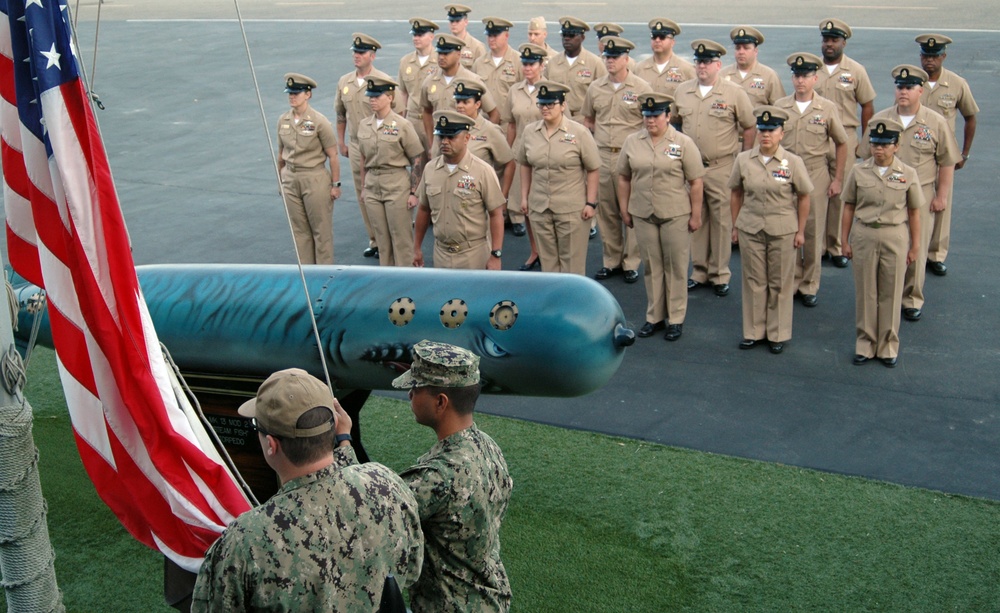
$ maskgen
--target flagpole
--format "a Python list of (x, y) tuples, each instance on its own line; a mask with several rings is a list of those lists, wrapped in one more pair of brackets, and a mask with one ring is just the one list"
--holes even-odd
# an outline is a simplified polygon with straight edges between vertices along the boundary
[[(42, 494), (38, 471), (38, 452), (32, 436), (33, 411), (23, 393), (25, 381), (24, 365), (14, 345), (11, 311), (0, 306), (0, 414), (0, 570), (8, 611), (45, 612), (65, 610), (57, 584), (54, 567), (54, 552), (49, 538), (46, 507)], [(11, 299), (11, 291), (4, 291), (4, 295)]]

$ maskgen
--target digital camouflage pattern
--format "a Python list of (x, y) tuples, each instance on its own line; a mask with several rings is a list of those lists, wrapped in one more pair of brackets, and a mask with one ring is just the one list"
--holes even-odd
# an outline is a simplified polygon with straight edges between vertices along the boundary
[(509, 581), (500, 556), (500, 526), (511, 496), (512, 482), (501, 450), (492, 438), (473, 425), (440, 441), (414, 465), (401, 474), (416, 496), (425, 537), (426, 552), (421, 576), (409, 590), (412, 613), (471, 612), (504, 612), (509, 610), (511, 597)]
[(423, 555), (423, 542), (416, 502), (406, 484), (388, 468), (378, 463), (357, 464), (352, 452), (338, 448), (333, 465), (286, 483), (276, 495), (262, 505), (238, 517), (208, 551), (194, 589), (192, 611), (371, 611), (378, 608), (386, 575), (392, 573), (402, 588), (412, 583), (419, 576)]
[(444, 387), (464, 387), (480, 383), (479, 367), (480, 357), (470, 351), (460, 347), (448, 344), (423, 340), (413, 346), (412, 353), (412, 364), (411, 369), (393, 381), (393, 386), (400, 389), (429, 386)]

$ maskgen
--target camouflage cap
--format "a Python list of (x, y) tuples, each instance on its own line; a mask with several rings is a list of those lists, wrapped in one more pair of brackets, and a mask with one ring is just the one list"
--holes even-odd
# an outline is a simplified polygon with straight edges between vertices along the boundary
[(479, 367), (480, 357), (470, 351), (453, 345), (426, 340), (422, 340), (412, 348), (412, 364), (411, 369), (393, 381), (393, 387), (400, 389), (431, 386), (440, 387), (465, 387), (479, 383), (480, 379)]
[[(266, 379), (259, 388), (256, 396), (239, 407), (238, 412), (242, 417), (255, 418), (259, 430), (265, 433), (285, 438), (306, 438), (316, 436), (329, 431), (334, 427), (334, 396), (325, 384), (302, 369), (294, 368), (276, 372)], [(299, 418), (305, 413), (316, 407), (326, 407), (330, 412), (330, 421), (314, 427), (302, 429), (296, 427)]]

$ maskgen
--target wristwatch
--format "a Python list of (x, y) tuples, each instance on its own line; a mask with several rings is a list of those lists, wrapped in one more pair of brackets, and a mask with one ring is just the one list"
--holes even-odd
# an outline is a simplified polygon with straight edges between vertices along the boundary
[(331, 187), (341, 187), (341, 181), (332, 181), (331, 183)]
[(500, 250), (492, 250), (490, 253), (493, 257), (500, 258), (502, 257), (502, 251)]

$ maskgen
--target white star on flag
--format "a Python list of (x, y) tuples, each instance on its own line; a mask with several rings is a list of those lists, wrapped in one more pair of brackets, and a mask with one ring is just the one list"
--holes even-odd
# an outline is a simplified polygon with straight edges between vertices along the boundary
[(48, 52), (43, 51), (39, 53), (47, 58), (48, 62), (46, 66), (46, 69), (53, 67), (59, 68), (59, 59), (62, 55), (56, 51), (56, 46), (53, 42), (50, 49)]

